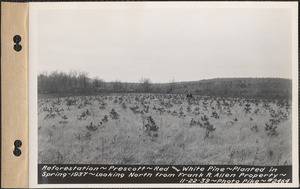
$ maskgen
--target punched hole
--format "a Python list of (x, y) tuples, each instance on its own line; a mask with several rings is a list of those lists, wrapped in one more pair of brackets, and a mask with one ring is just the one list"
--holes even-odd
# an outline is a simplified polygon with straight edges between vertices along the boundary
[(18, 157), (19, 156), (20, 156), (22, 152), (21, 151), (19, 148), (22, 146), (22, 142), (19, 140), (15, 140), (14, 143), (14, 147), (15, 147), (13, 151), (13, 154)]
[(18, 44), (20, 43), (22, 38), (21, 37), (20, 35), (15, 35), (13, 38), (14, 44), (15, 42), (14, 46), (14, 50), (18, 52), (22, 50), (22, 45)]

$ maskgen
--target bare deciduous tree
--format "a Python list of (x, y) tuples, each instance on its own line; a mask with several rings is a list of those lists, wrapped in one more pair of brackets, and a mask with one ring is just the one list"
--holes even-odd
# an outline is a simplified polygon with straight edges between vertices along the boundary
[(150, 92), (151, 90), (151, 84), (152, 86), (150, 79), (146, 78), (142, 78), (140, 81), (140, 87), (143, 93), (144, 92)]
[(174, 77), (171, 82), (169, 84), (167, 88), (167, 91), (165, 92), (170, 93), (174, 92), (175, 87), (176, 85)]

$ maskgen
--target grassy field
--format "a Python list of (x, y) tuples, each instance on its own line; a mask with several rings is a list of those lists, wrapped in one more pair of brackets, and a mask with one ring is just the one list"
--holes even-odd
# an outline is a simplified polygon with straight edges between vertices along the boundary
[(40, 98), (38, 104), (38, 163), (108, 164), (191, 164), (260, 165), (291, 165), (292, 161), (292, 123), (290, 101), (276, 101), (241, 99), (212, 98), (197, 96), (189, 103), (184, 95), (140, 94), (113, 94), (102, 96), (78, 96), (58, 98)]

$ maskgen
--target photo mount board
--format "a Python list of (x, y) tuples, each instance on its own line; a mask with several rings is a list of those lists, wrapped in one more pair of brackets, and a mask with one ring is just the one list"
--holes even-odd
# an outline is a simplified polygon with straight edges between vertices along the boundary
[[(29, 87), (28, 78), (28, 46), (29, 42), (28, 37), (28, 19), (29, 3), (15, 3), (1, 2), (1, 187), (6, 188), (24, 188), (28, 187), (28, 161), (29, 125), (29, 118), (28, 105), (29, 101), (28, 92)], [(18, 52), (13, 49), (15, 44), (13, 38), (17, 35), (21, 36), (21, 41), (18, 43), (22, 46), (22, 50)], [(22, 145), (18, 148), (21, 150), (21, 155), (17, 157), (12, 153), (16, 150), (15, 141), (17, 140), (21, 141)]]
[[(21, 44), (24, 48), (20, 51), (24, 53), (20, 61), (24, 62), (26, 67), (21, 69), (19, 73), (11, 72), (11, 68), (6, 68), (4, 63), (11, 60), (6, 61), (6, 57), (18, 57), (13, 54), (17, 52), (8, 47), (14, 45), (12, 38), (15, 34), (11, 34), (9, 37), (5, 36), (5, 27), (2, 27), (1, 38), (9, 40), (1, 43), (2, 48), (2, 88), (2, 178), (2, 187), (27, 187), (29, 181), (29, 187), (56, 187), (60, 186), (65, 187), (105, 187), (109, 186), (118, 187), (171, 187), (294, 187), (298, 185), (298, 144), (298, 132), (293, 132), (293, 164), (292, 168), (293, 184), (265, 184), (261, 183), (257, 184), (228, 184), (224, 185), (214, 184), (172, 184), (168, 183), (154, 184), (137, 183), (128, 185), (120, 184), (111, 184), (107, 185), (102, 183), (68, 184), (64, 183), (63, 185), (53, 184), (38, 184), (37, 169), (37, 135), (35, 130), (33, 134), (29, 134), (30, 138), (28, 138), (28, 130), (32, 132), (30, 124), (32, 119), (37, 119), (35, 111), (30, 112), (36, 106), (37, 90), (34, 86), (36, 79), (36, 65), (37, 59), (36, 55), (31, 55), (38, 51), (37, 43), (34, 39), (37, 34), (32, 27), (28, 26), (28, 19), (34, 26), (37, 16), (37, 10), (40, 8), (44, 10), (49, 9), (71, 9), (88, 9), (97, 3), (44, 3), (37, 5), (38, 3), (2, 3), (2, 9), (8, 10), (5, 5), (6, 4), (9, 6), (15, 4), (24, 6), (24, 14), (20, 20), (27, 26), (22, 28), (24, 33), (20, 32), (22, 37)], [(293, 129), (297, 131), (295, 126), (298, 125), (297, 118), (297, 112), (294, 110), (298, 110), (297, 103), (297, 94), (298, 96), (297, 85), (298, 81), (296, 81), (297, 75), (297, 57), (295, 60), (295, 52), (297, 55), (297, 45), (294, 41), (293, 48), (293, 77)], [(225, 3), (208, 3), (205, 5), (211, 8), (217, 8), (234, 6), (253, 7), (258, 6), (253, 4)], [(5, 79), (18, 78), (19, 76), (18, 84), (24, 87), (12, 88), (6, 91), (10, 94), (4, 94), (5, 86), (7, 83)], [(13, 154), (14, 146), (13, 142), (18, 139), (22, 141), (22, 155), (16, 159)], [(20, 114), (23, 120), (13, 119), (13, 123), (7, 123), (8, 119), (4, 119), (12, 114)], [(29, 177), (21, 183), (15, 182), (16, 178), (11, 176), (19, 175), (20, 177), (25, 178), (23, 175), (29, 172)], [(177, 4), (165, 2), (164, 5), (168, 5), (189, 8), (188, 3)], [(124, 3), (119, 3), (120, 8), (134, 5), (139, 8), (139, 3)], [(16, 162), (20, 162), (24, 169), (18, 169), (11, 173)], [(16, 103), (10, 111), (3, 103), (5, 100), (9, 105)], [(15, 94), (22, 102), (17, 103), (11, 94)], [(276, 7), (285, 6), (290, 7), (284, 3), (270, 5)], [(12, 54), (5, 56), (5, 49), (10, 49)], [(14, 133), (10, 139), (5, 129), (9, 129), (9, 133)], [(24, 130), (12, 125), (24, 125)], [(295, 14), (296, 6), (293, 4), (293, 17)], [(34, 50), (28, 53), (28, 44), (32, 44), (29, 48)], [(152, 6), (157, 6), (157, 3), (149, 3)], [(267, 5), (263, 3), (256, 3), (260, 6)], [(28, 35), (30, 36), (32, 41), (28, 42)], [(11, 25), (10, 23), (1, 22), (2, 25), (6, 24)], [(12, 6), (14, 11), (20, 9)], [(101, 2), (104, 6), (109, 2)], [(37, 4), (36, 9), (31, 9), (30, 6), (35, 7)], [(1, 11), (1, 14), (5, 15), (5, 11)], [(31, 13), (32, 19), (27, 15)], [(9, 77), (3, 73), (9, 73)], [(19, 131), (22, 134), (14, 134)], [(297, 26), (294, 25), (293, 32)], [(31, 66), (31, 61), (35, 62)], [(23, 95), (24, 99), (19, 97)], [(4, 177), (7, 174), (8, 179)], [(4, 162), (7, 167), (3, 166)], [(28, 61), (28, 56), (31, 59)], [(29, 89), (31, 85), (33, 88)], [(30, 74), (28, 75), (28, 69)], [(132, 167), (130, 164), (128, 167)], [(294, 37), (297, 38), (296, 34)], [(55, 170), (54, 164), (53, 169)], [(22, 26), (22, 24), (17, 25)]]

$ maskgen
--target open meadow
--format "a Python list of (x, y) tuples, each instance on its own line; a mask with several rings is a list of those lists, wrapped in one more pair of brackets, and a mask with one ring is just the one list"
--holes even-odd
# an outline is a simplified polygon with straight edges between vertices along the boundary
[(161, 164), (184, 165), (218, 164), (229, 165), (292, 165), (292, 125), (291, 100), (260, 100), (236, 98), (207, 97), (195, 95), (189, 103), (185, 95), (177, 94), (167, 94), (125, 93), (123, 94), (97, 95), (91, 96), (49, 97), (51, 98), (40, 97), (38, 101), (38, 163), (77, 164)]

